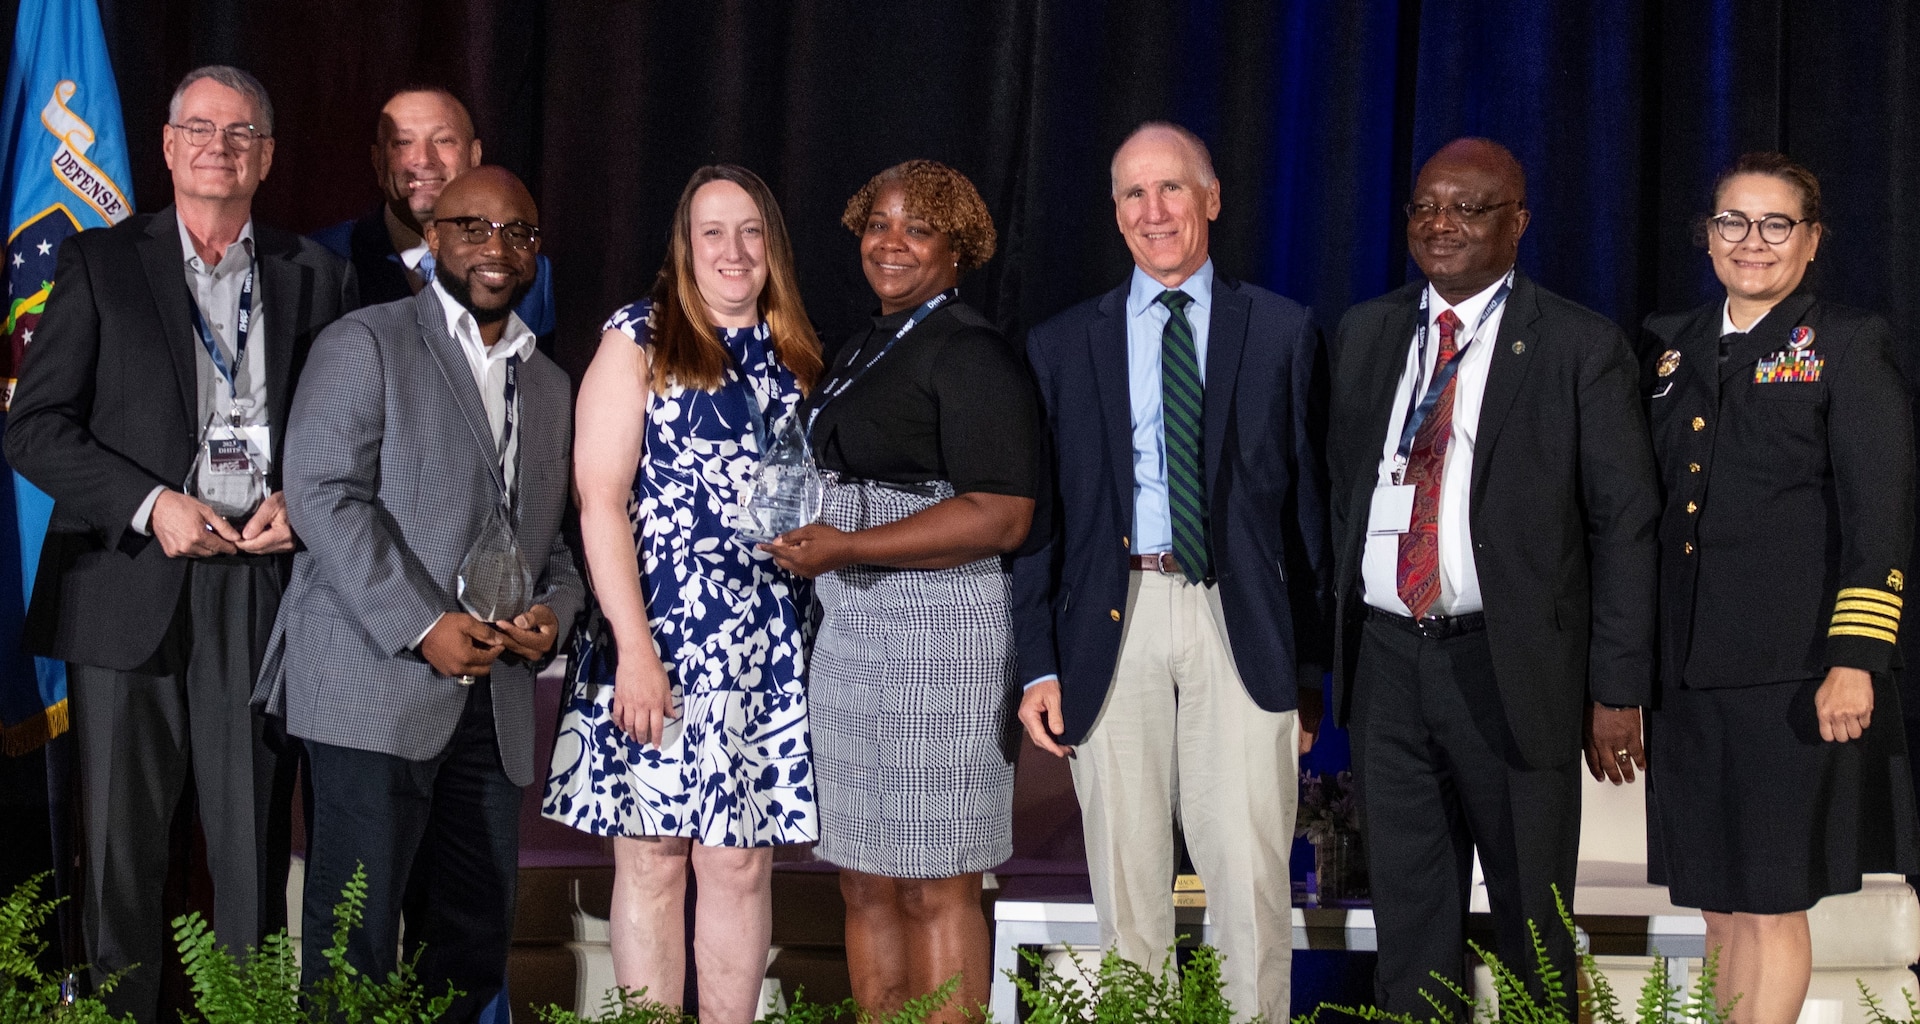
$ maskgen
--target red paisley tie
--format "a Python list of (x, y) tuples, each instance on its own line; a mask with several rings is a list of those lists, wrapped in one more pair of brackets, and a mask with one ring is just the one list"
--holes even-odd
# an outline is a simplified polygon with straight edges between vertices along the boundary
[[(1456, 374), (1448, 381), (1427, 417), (1418, 429), (1408, 459), (1405, 480), (1415, 487), (1411, 521), (1407, 532), (1400, 536), (1396, 583), (1398, 594), (1414, 618), (1424, 617), (1440, 595), (1437, 523), (1446, 452), (1451, 441)], [(1436, 319), (1439, 341), (1434, 376), (1438, 375), (1456, 355), (1456, 334), (1462, 324), (1452, 310), (1443, 311)]]

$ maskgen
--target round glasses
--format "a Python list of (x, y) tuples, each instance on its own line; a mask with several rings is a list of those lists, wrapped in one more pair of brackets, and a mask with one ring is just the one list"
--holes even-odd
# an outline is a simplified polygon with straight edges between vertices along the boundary
[(246, 152), (252, 147), (257, 139), (268, 137), (251, 124), (234, 123), (221, 128), (206, 120), (194, 119), (182, 124), (169, 124), (172, 128), (184, 134), (194, 147), (201, 147), (210, 143), (217, 132), (224, 135), (231, 150), (235, 152)]
[(503, 223), (490, 221), (484, 218), (469, 216), (435, 219), (434, 224), (451, 226), (462, 240), (469, 245), (480, 245), (485, 243), (498, 231), (508, 246), (517, 250), (529, 250), (541, 232), (537, 226), (521, 221)]
[(1719, 236), (1728, 243), (1739, 243), (1745, 240), (1757, 225), (1762, 241), (1776, 245), (1784, 243), (1790, 238), (1795, 226), (1808, 222), (1806, 218), (1795, 219), (1779, 213), (1771, 213), (1754, 220), (1737, 211), (1726, 211), (1709, 219)]

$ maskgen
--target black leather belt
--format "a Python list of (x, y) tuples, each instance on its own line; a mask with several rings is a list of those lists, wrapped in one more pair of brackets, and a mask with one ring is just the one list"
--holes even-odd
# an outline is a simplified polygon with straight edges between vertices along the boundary
[(1429, 639), (1446, 639), (1485, 630), (1484, 614), (1479, 612), (1450, 616), (1429, 616), (1417, 619), (1371, 607), (1367, 610), (1369, 620), (1385, 623), (1401, 630)]

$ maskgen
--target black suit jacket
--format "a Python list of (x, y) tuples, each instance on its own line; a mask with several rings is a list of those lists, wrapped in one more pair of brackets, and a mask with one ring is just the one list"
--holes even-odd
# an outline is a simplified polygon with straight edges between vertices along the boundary
[[(197, 352), (176, 216), (171, 206), (155, 214), (135, 216), (114, 227), (89, 230), (67, 239), (60, 252), (54, 287), (21, 371), (5, 435), (5, 458), (22, 475), (53, 497), (55, 503), (24, 627), (25, 645), (36, 654), (118, 670), (133, 670), (154, 654), (175, 613), (185, 575), (186, 561), (166, 557), (155, 539), (131, 529), (131, 518), (155, 485), (180, 488), (190, 468), (198, 442)], [(314, 335), (355, 303), (355, 285), (346, 265), (311, 241), (256, 224), (254, 230), (259, 292), (264, 315), (269, 415), (277, 469), (292, 389)]]
[[(1819, 678), (1835, 665), (1885, 672), (1899, 665), (1896, 641), (1913, 528), (1915, 461), (1909, 394), (1894, 359), (1890, 326), (1876, 315), (1823, 302), (1802, 293), (1788, 297), (1731, 344), (1726, 362), (1718, 360), (1723, 302), (1716, 301), (1686, 313), (1650, 317), (1645, 326), (1643, 380), (1665, 497), (1661, 528), (1661, 674), (1663, 685), (1705, 689)], [(1788, 350), (1792, 332), (1802, 325), (1811, 331), (1806, 349), (1823, 363), (1818, 380), (1756, 382), (1758, 361)]]
[[(1584, 707), (1588, 701), (1643, 706), (1651, 697), (1655, 615), (1657, 491), (1648, 433), (1640, 406), (1635, 359), (1621, 330), (1605, 319), (1516, 275), (1489, 367), (1473, 454), (1469, 522), (1497, 688), (1518, 750), (1534, 766), (1562, 765), (1581, 751)], [(1334, 396), (1329, 457), (1338, 614), (1335, 711), (1342, 724), (1351, 718), (1360, 624), (1366, 615), (1360, 571), (1368, 516), (1397, 385), (1417, 325), (1421, 281), (1350, 309), (1341, 323), (1333, 350)]]
[[(1300, 684), (1317, 688), (1325, 661), (1329, 600), (1324, 471), (1320, 451), (1324, 421), (1324, 383), (1320, 339), (1307, 310), (1290, 300), (1215, 271), (1203, 408), (1203, 457), (1214, 565), (1235, 665), (1250, 696), (1262, 709), (1294, 710)], [(1048, 424), (1053, 500), (1044, 544), (1031, 544), (1013, 563), (1013, 620), (1022, 682), (1052, 673), (1061, 677), (1066, 744), (1080, 743), (1104, 704), (1117, 661), (1127, 591), (1134, 502), (1126, 313), (1128, 283), (1033, 327), (1027, 343)]]

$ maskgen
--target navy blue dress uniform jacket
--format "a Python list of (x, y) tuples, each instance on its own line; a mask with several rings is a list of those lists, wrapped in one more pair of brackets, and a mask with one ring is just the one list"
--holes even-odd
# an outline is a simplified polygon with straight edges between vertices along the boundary
[[(1268, 290), (1215, 273), (1206, 363), (1202, 453), (1213, 563), (1235, 665), (1247, 692), (1260, 708), (1277, 712), (1296, 708), (1298, 686), (1318, 688), (1327, 657), (1330, 603), (1323, 461), (1324, 373), (1319, 335), (1305, 308)], [(1071, 308), (1030, 330), (1026, 348), (1041, 394), (1049, 441), (1050, 513), (1034, 530), (1046, 532), (1014, 559), (1012, 613), (1020, 681), (1055, 673), (1061, 678), (1066, 745), (1081, 742), (1101, 710), (1117, 662), (1129, 581), (1134, 488), (1126, 313), (1127, 283)]]
[[(1589, 702), (1644, 706), (1652, 695), (1657, 558), (1657, 488), (1647, 428), (1639, 407), (1637, 363), (1624, 335), (1615, 324), (1516, 275), (1489, 366), (1473, 455), (1469, 521), (1497, 690), (1518, 751), (1533, 768), (1559, 766), (1580, 755), (1585, 708)], [(1334, 391), (1329, 448), (1339, 627), (1334, 686), (1336, 721), (1349, 721), (1361, 626), (1367, 609), (1362, 596), (1361, 564), (1371, 503), (1397, 388), (1418, 321), (1421, 280), (1351, 309), (1341, 322), (1332, 353)]]
[[(1915, 453), (1909, 394), (1893, 356), (1890, 326), (1879, 316), (1822, 302), (1803, 292), (1788, 297), (1744, 334), (1732, 336), (1727, 360), (1719, 360), (1723, 304), (1717, 301), (1686, 313), (1652, 316), (1645, 323), (1642, 379), (1666, 500), (1660, 528), (1662, 607), (1661, 675), (1664, 682), (1699, 689), (1745, 686), (1823, 677), (1833, 665), (1883, 672), (1898, 666), (1897, 638), (1914, 524)], [(1803, 348), (1794, 350), (1795, 329), (1805, 327)]]

